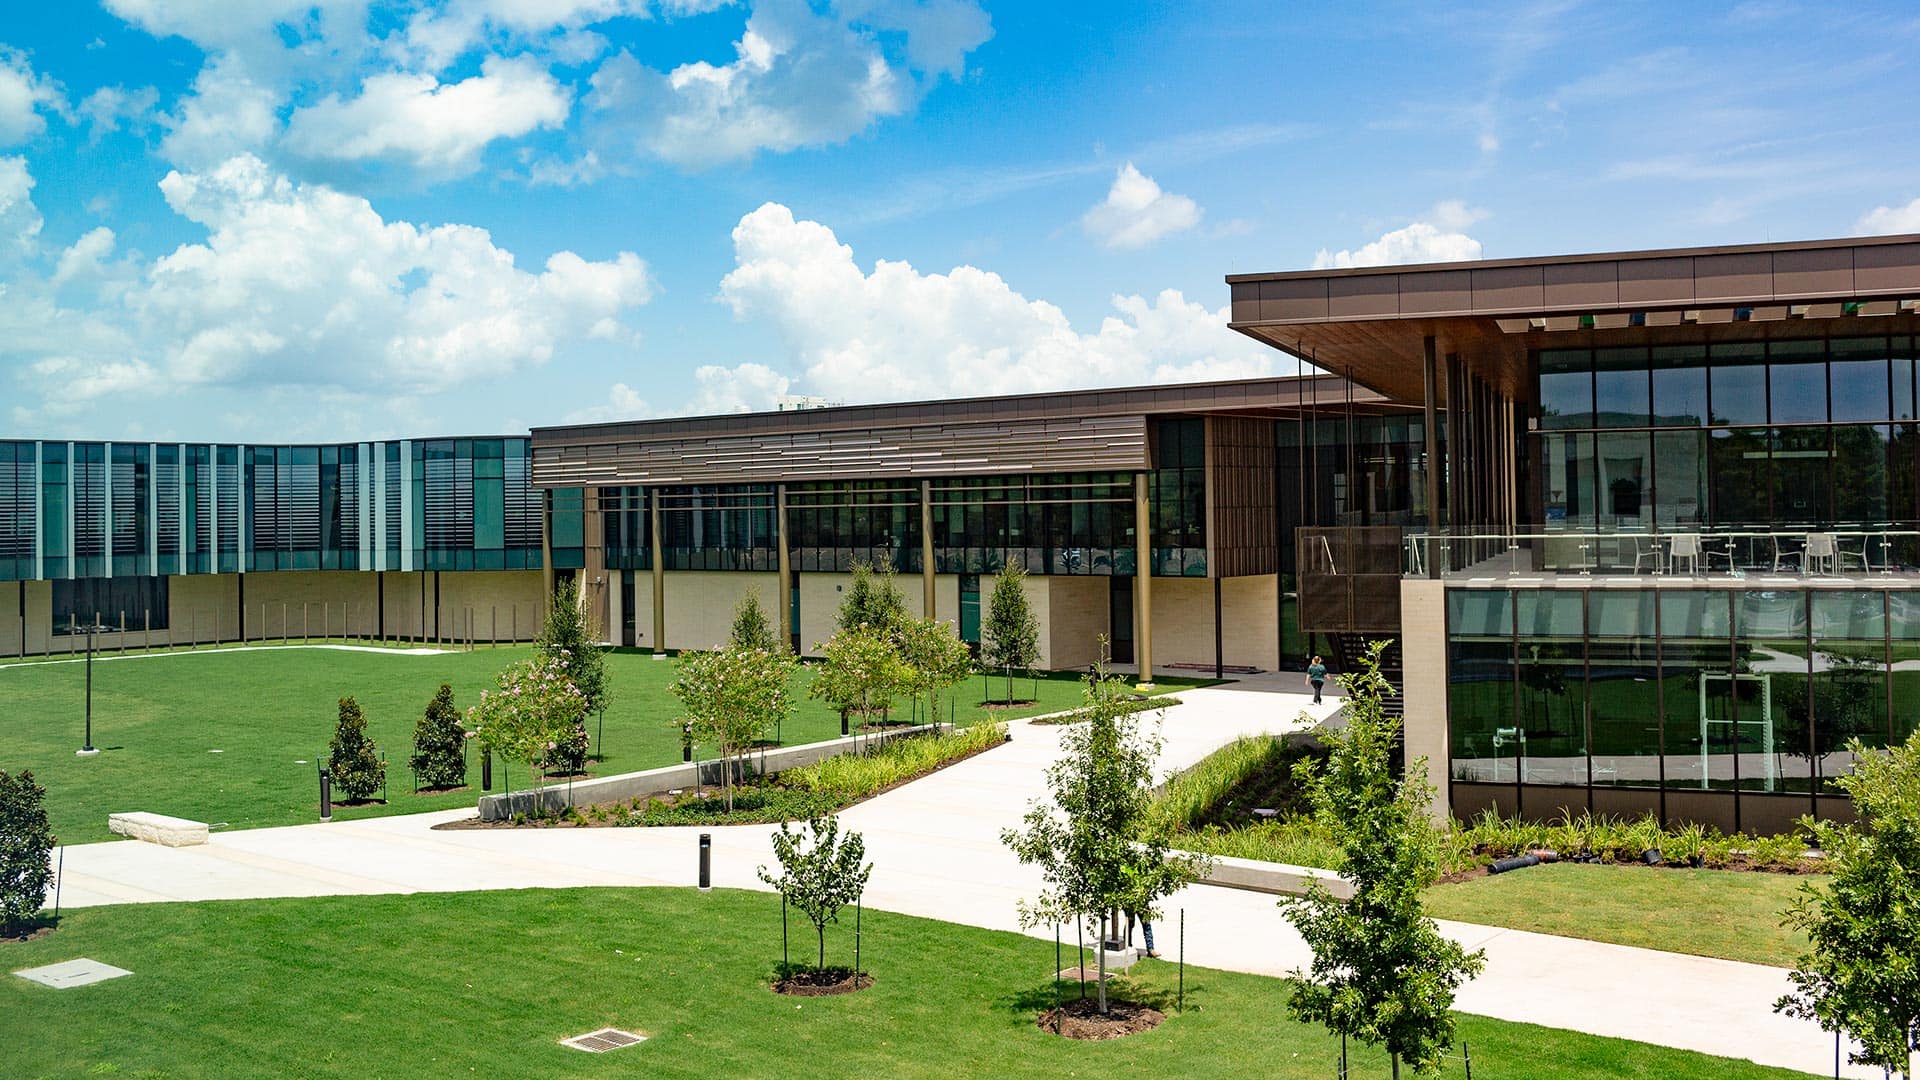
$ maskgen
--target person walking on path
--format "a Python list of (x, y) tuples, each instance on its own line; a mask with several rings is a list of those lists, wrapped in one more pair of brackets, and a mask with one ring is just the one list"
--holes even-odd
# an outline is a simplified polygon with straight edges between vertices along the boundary
[(1313, 704), (1320, 704), (1323, 686), (1327, 675), (1327, 669), (1319, 655), (1314, 655), (1307, 670), (1307, 681), (1313, 689)]

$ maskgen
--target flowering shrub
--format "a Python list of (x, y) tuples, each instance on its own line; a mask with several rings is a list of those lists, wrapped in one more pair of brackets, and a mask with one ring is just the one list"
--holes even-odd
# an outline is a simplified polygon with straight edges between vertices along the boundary
[(677, 660), (678, 676), (668, 689), (682, 701), (686, 713), (675, 722), (690, 724), (695, 736), (719, 748), (726, 778), (728, 805), (732, 806), (732, 762), (792, 711), (792, 697), (789, 685), (793, 664), (785, 649), (730, 645), (712, 651), (683, 653)]
[(479, 703), (468, 709), (467, 718), (477, 742), (484, 750), (545, 772), (574, 746), (584, 747), (587, 737), (585, 726), (586, 698), (569, 679), (565, 665), (552, 659), (535, 659), (514, 664), (500, 673), (496, 690), (483, 691)]

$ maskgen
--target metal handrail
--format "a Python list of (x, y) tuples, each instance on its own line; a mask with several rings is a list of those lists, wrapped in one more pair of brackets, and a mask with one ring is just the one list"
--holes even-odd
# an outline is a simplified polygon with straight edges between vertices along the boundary
[[(1649, 565), (1655, 575), (1675, 573), (1684, 562), (1690, 575), (1722, 565), (1729, 576), (1742, 577), (1748, 571), (1840, 575), (1856, 563), (1856, 573), (1894, 574), (1897, 564), (1895, 546), (1905, 549), (1908, 564), (1920, 570), (1920, 527), (1904, 523), (1854, 523), (1792, 528), (1746, 527), (1693, 527), (1611, 530), (1600, 529), (1508, 531), (1489, 529), (1411, 531), (1403, 537), (1402, 571), (1406, 576), (1423, 577), (1474, 570), (1513, 576), (1523, 573), (1632, 574)], [(1610, 543), (1615, 549), (1609, 560), (1602, 551)], [(1523, 551), (1536, 553), (1521, 564)], [(1623, 554), (1619, 544), (1633, 544)]]

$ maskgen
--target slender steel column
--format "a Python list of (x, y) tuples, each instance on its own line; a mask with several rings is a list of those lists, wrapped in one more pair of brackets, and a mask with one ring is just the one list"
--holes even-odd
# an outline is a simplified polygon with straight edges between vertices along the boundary
[(770, 602), (774, 621), (782, 641), (791, 636), (791, 600), (792, 578), (786, 484), (776, 484), (776, 522), (778, 553), (777, 565), (779, 582), (775, 595)]
[(551, 525), (553, 512), (552, 489), (545, 488), (541, 490), (541, 533), (542, 579), (543, 583), (542, 602), (543, 609), (553, 594), (555, 583), (555, 574), (553, 563), (551, 537)]
[[(1430, 335), (1424, 338), (1423, 372), (1424, 438), (1425, 472), (1424, 482), (1426, 509), (1429, 535), (1437, 532), (1441, 525), (1439, 506), (1440, 485), (1437, 394), (1437, 347), (1435, 338)], [(1429, 550), (1426, 554), (1428, 576), (1438, 578), (1439, 567), (1433, 551)]]
[(647, 489), (650, 512), (650, 530), (653, 596), (652, 605), (654, 639), (653, 647), (655, 656), (665, 656), (666, 616), (664, 598), (664, 563), (661, 530), (660, 488)]
[(923, 479), (920, 485), (920, 522), (922, 537), (921, 549), (923, 588), (923, 618), (936, 619), (936, 587), (931, 506), (931, 480)]
[(1152, 559), (1148, 473), (1140, 472), (1135, 474), (1136, 558), (1135, 652), (1138, 663), (1140, 685), (1151, 685), (1153, 681), (1151, 634), (1151, 567)]

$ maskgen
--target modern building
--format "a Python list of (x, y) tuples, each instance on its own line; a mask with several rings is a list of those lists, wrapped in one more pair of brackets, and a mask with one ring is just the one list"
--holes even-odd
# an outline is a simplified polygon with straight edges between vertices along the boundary
[(1585, 810), (1783, 832), (1800, 814), (1845, 814), (1831, 781), (1849, 768), (1848, 738), (1879, 746), (1912, 733), (1920, 709), (1920, 412), (1916, 411), (1920, 235), (1231, 277), (1234, 327), (1422, 410), (1424, 515), (1412, 528), (1379, 531), (1327, 514), (1298, 533), (1300, 620), (1305, 629), (1396, 637), (1402, 642), (1408, 751), (1428, 758), (1434, 784), (1458, 817), (1490, 809), (1544, 818)]
[(1233, 328), (1314, 363), (1326, 375), (546, 428), (518, 437), (297, 446), (0, 441), (0, 583), (15, 582), (18, 619), (0, 618), (0, 655), (66, 650), (95, 614), (139, 643), (311, 635), (496, 640), (529, 637), (552, 584), (576, 580), (612, 643), (665, 651), (714, 645), (749, 589), (785, 613), (789, 637), (804, 652), (825, 638), (854, 562), (885, 561), (901, 575), (910, 603), (978, 641), (982, 591), (1005, 562), (1024, 565), (1046, 667), (1083, 667), (1106, 636), (1119, 662), (1203, 673), (1300, 667), (1316, 652), (1347, 665), (1369, 639), (1392, 639), (1387, 668), (1403, 686), (1409, 752), (1426, 757), (1443, 805), (1464, 818), (1486, 809), (1546, 818), (1582, 809), (1777, 831), (1803, 813), (1846, 814), (1831, 781), (1851, 765), (1844, 743), (1904, 739), (1920, 714), (1920, 236), (1230, 276)]

